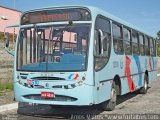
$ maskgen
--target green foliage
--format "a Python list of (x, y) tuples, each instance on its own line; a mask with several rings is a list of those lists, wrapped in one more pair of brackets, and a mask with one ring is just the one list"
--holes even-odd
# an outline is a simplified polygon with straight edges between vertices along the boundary
[(157, 40), (160, 41), (160, 31), (158, 31), (157, 34)]
[(0, 92), (7, 91), (12, 91), (13, 89), (13, 83), (0, 83)]
[(157, 41), (157, 54), (160, 58), (160, 31), (158, 31), (157, 34), (157, 39), (156, 37)]

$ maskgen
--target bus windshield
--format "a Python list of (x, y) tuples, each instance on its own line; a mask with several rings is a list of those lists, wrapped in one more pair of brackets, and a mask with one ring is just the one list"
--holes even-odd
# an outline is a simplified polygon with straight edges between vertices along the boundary
[(17, 70), (20, 71), (41, 71), (39, 72), (48, 71), (79, 71), (86, 70), (87, 66), (88, 46), (89, 42), (90, 28), (90, 24), (75, 24), (71, 25), (59, 25), (41, 26), (37, 26), (25, 28), (21, 28), (20, 30), (20, 34), (18, 42), (17, 55)]

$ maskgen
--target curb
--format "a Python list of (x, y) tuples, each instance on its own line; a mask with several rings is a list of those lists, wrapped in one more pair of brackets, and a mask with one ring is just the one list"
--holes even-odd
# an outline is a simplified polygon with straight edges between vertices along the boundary
[[(9, 111), (15, 109), (19, 108), (18, 107), (18, 102), (10, 104), (8, 104), (0, 106), (0, 114), (2, 112)], [(157, 74), (157, 75), (159, 78), (160, 74)]]
[(0, 106), (0, 114), (2, 112), (9, 111), (15, 109), (19, 108), (18, 107), (18, 102), (10, 104), (8, 104)]

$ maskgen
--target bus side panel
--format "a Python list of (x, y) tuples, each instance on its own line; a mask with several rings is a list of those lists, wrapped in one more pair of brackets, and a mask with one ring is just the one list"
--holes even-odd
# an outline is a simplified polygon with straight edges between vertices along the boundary
[(99, 102), (97, 103), (100, 103), (107, 100), (111, 98), (111, 92), (110, 94), (111, 88), (111, 84), (112, 86), (111, 81), (107, 81), (109, 82), (104, 82), (100, 83), (98, 92), (98, 96), (97, 97)]
[(148, 73), (149, 75), (149, 83), (153, 82), (153, 81), (157, 80), (158, 76), (157, 77), (158, 71), (159, 70), (156, 70), (152, 71)]
[(128, 85), (128, 81), (127, 83), (128, 78), (126, 76), (125, 78), (121, 78), (121, 95), (123, 95), (129, 92)]
[(143, 86), (144, 74), (143, 76), (141, 61), (142, 61), (139, 56), (135, 55), (131, 56), (132, 55), (127, 55), (126, 54), (125, 59), (124, 70), (125, 74), (124, 76), (126, 77), (121, 78), (121, 95), (123, 95), (129, 92), (132, 92), (138, 89)]
[[(97, 96), (96, 103), (99, 103), (104, 101), (110, 99), (111, 85), (113, 85), (106, 82), (104, 85), (100, 86), (102, 85), (97, 82), (100, 82), (101, 80), (112, 79), (109, 81), (112, 81), (117, 74), (120, 78), (121, 84), (121, 95), (123, 95), (130, 92), (134, 92), (135, 90), (139, 89), (144, 86), (144, 79), (145, 73), (146, 71), (150, 71), (152, 70), (150, 62), (150, 57), (135, 55), (117, 55), (113, 53), (112, 53), (111, 57), (107, 65), (101, 70), (96, 73), (95, 76), (97, 83), (98, 88), (100, 88), (97, 91)], [(156, 79), (157, 75), (157, 71), (153, 71), (148, 73), (149, 75), (149, 80), (153, 80)], [(155, 65), (155, 67), (156, 69), (156, 64), (153, 62), (152, 64)]]
[(157, 57), (150, 57), (149, 60), (150, 72), (148, 73), (149, 75), (149, 83), (157, 79), (158, 69), (157, 61)]
[(111, 63), (109, 61), (108, 63), (102, 70), (95, 72), (95, 76), (94, 74), (95, 80), (95, 87), (96, 85), (95, 89), (95, 93), (94, 97), (95, 96), (94, 98), (95, 104), (98, 104), (107, 100), (110, 99), (111, 93), (111, 84), (112, 86), (111, 82), (113, 78), (113, 75), (115, 74), (111, 74), (109, 70), (107, 69), (111, 67)]

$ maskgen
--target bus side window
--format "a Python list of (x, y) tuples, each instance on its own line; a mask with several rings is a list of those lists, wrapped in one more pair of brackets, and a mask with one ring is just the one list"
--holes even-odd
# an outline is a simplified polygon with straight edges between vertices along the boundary
[(150, 55), (149, 46), (149, 39), (146, 35), (145, 37), (145, 50), (146, 56), (149, 56)]
[(150, 55), (153, 56), (154, 56), (154, 47), (153, 42), (154, 42), (152, 38), (150, 38)]
[(95, 30), (95, 54), (101, 56), (108, 56), (109, 46), (110, 42), (110, 38), (109, 40), (110, 36), (106, 33), (105, 34), (102, 30), (101, 32), (101, 29), (97, 30)]
[(97, 17), (95, 27), (95, 33), (94, 40), (95, 38), (94, 45), (94, 56), (95, 70), (99, 70), (103, 68), (105, 66), (109, 59), (111, 46), (111, 36), (110, 21), (105, 18), (101, 16), (99, 17)]
[(137, 32), (133, 30), (132, 33), (132, 46), (133, 54), (139, 54), (139, 46), (138, 37), (138, 33)]
[(140, 53), (141, 55), (145, 55), (145, 50), (144, 37), (142, 34), (139, 34), (139, 41), (140, 49)]
[(124, 49), (123, 51), (123, 45), (122, 32), (122, 27), (118, 25), (113, 23), (112, 26), (113, 36), (113, 40), (114, 50), (116, 54), (123, 54)]
[(124, 50), (126, 55), (128, 55), (132, 54), (132, 53), (131, 44), (132, 46), (131, 41), (131, 31), (129, 29), (125, 28), (123, 28), (123, 34), (124, 46)]

